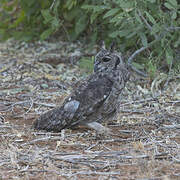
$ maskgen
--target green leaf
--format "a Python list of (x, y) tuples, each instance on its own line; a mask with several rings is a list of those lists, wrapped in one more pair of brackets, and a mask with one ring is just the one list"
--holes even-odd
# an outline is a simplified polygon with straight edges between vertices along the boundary
[(77, 35), (81, 33), (83, 30), (84, 32), (85, 27), (86, 29), (87, 23), (87, 18), (84, 14), (83, 17), (82, 15), (76, 23), (75, 26), (75, 31)]
[(50, 36), (54, 31), (54, 29), (50, 28), (46, 30), (40, 35), (40, 39), (43, 40), (44, 40)]
[(147, 42), (147, 38), (145, 34), (146, 33), (140, 33), (139, 36), (140, 34), (141, 41), (144, 47), (147, 47), (148, 43)]
[(150, 61), (149, 60), (147, 64), (148, 68), (148, 71), (151, 77), (154, 78), (155, 74), (157, 71), (156, 65), (153, 64), (151, 60)]
[(110, 20), (111, 23), (113, 23), (116, 22), (114, 23), (120, 22), (122, 22), (120, 21), (124, 18), (124, 14), (125, 14), (123, 11), (122, 13), (118, 13), (116, 16), (111, 19)]
[(173, 58), (173, 53), (172, 49), (168, 48), (166, 51), (166, 61), (168, 65), (172, 64)]
[(44, 18), (44, 23), (46, 24), (52, 20), (53, 18), (54, 17), (50, 14), (50, 10), (48, 9), (44, 9), (46, 10), (41, 10), (41, 13)]
[(148, 18), (151, 22), (152, 24), (156, 24), (156, 22), (154, 18), (153, 19), (153, 15), (152, 17), (146, 10), (145, 12)]
[(149, 1), (151, 3), (155, 3), (157, 1), (155, 0), (146, 0)]
[[(70, 10), (75, 6), (76, 6), (77, 2), (77, 0), (67, 0), (63, 3), (65, 3), (64, 6), (64, 8)], [(61, 2), (60, 0), (58, 1)]]
[(134, 1), (128, 1), (122, 0), (119, 4), (120, 7), (124, 9), (126, 10), (124, 11), (130, 12), (127, 10), (131, 10), (134, 6)]
[(9, 35), (5, 29), (0, 29), (0, 40), (5, 40), (9, 38)]
[(90, 42), (91, 40), (91, 46), (90, 44), (91, 47), (95, 45), (93, 44), (95, 44), (97, 40), (97, 36), (98, 34), (96, 29), (95, 29), (93, 34), (92, 34), (91, 38)]
[(102, 5), (95, 6), (93, 5), (84, 5), (80, 7), (83, 9), (92, 10), (93, 10), (94, 14), (96, 12), (103, 11), (107, 9), (110, 9), (110, 7)]
[(78, 15), (82, 13), (82, 10), (76, 7), (77, 8), (74, 8), (68, 11), (64, 11), (63, 13), (63, 17), (64, 17), (66, 21), (73, 21), (73, 19), (75, 23), (75, 18), (78, 16), (80, 16)]
[(160, 24), (154, 24), (152, 27), (151, 35), (152, 34), (156, 34), (161, 31), (161, 29), (159, 25)]
[(57, 17), (58, 15), (58, 8), (60, 4), (60, 1), (55, 1), (55, 2), (54, 6), (52, 10)]
[(127, 35), (126, 38), (129, 39), (136, 35), (138, 33), (135, 31), (133, 31)]
[(92, 74), (93, 70), (93, 60), (91, 58), (83, 57), (79, 60), (78, 64), (79, 62), (79, 66), (81, 69), (85, 69), (87, 71), (91, 72)]
[(96, 12), (103, 11), (107, 9), (109, 9), (111, 8), (106, 6), (100, 5), (102, 6), (94, 6), (93, 10), (94, 14)]
[(55, 16), (51, 22), (52, 26), (52, 28), (57, 29), (61, 26), (60, 25), (59, 18), (58, 20)]
[(97, 18), (100, 13), (92, 13), (91, 17), (90, 18), (90, 23), (92, 24), (93, 23), (96, 18), (97, 20)]
[(134, 62), (132, 62), (132, 65), (138, 69), (143, 70), (144, 68), (145, 67), (141, 64)]
[(164, 3), (165, 7), (171, 10), (175, 8), (169, 3)]
[(18, 26), (19, 24), (25, 20), (25, 13), (22, 9), (22, 11), (20, 11), (18, 18), (13, 22), (14, 23), (10, 25), (10, 28), (14, 28)]
[(137, 13), (136, 11), (135, 13), (135, 17), (137, 21), (141, 24), (143, 24), (141, 19)]
[(178, 5), (177, 1), (175, 0), (168, 0), (168, 2), (174, 6), (176, 8)]
[(115, 31), (111, 33), (110, 32), (109, 37), (114, 38), (115, 38), (119, 35), (119, 31)]
[(118, 8), (114, 8), (110, 10), (102, 17), (104, 18), (111, 17), (109, 16), (113, 16), (121, 9)]
[(121, 37), (125, 37), (131, 33), (132, 31), (128, 29), (124, 30), (119, 31), (119, 36)]
[(177, 40), (176, 42), (175, 40), (174, 46), (175, 48), (180, 47), (180, 35), (178, 39)]
[(84, 9), (89, 10), (93, 10), (94, 6), (95, 5), (82, 5), (81, 8)]
[(175, 12), (173, 12), (172, 17), (173, 20), (177, 18), (177, 13)]

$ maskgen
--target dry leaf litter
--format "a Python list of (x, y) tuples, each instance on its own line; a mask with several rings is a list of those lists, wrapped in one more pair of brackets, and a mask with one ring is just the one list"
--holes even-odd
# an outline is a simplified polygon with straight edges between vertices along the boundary
[(86, 77), (87, 74), (77, 66), (79, 59), (84, 56), (93, 56), (96, 52), (95, 48), (92, 52), (85, 51), (85, 46), (80, 43), (56, 42), (43, 42), (27, 43), (10, 40), (5, 43), (0, 43), (0, 154), (0, 179), (110, 179), (180, 179), (180, 76), (160, 73), (154, 80), (146, 79), (134, 75), (124, 91), (120, 108), (120, 112), (117, 120), (107, 123), (109, 128), (116, 132), (114, 136), (107, 136), (98, 137), (94, 131), (82, 127), (71, 130), (70, 129), (64, 130), (59, 133), (54, 133), (39, 131), (34, 131), (31, 127), (34, 120), (42, 113), (62, 103), (64, 99), (71, 91), (74, 84), (79, 80)]

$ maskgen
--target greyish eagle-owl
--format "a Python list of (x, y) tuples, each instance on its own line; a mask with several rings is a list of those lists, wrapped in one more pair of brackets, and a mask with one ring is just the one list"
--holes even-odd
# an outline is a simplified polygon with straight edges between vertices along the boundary
[(95, 130), (99, 133), (104, 133), (110, 130), (102, 125), (101, 126), (101, 122), (109, 120), (116, 114), (120, 100), (119, 100), (126, 83), (129, 79), (130, 73), (125, 63), (122, 61), (121, 56), (114, 52), (113, 47), (108, 50), (102, 47), (95, 57), (94, 66), (94, 72), (85, 80), (79, 83), (78, 87), (67, 97), (62, 105), (51, 110), (43, 114), (37, 119), (35, 121), (33, 125), (34, 129), (42, 130), (58, 132), (66, 128), (71, 128), (80, 125), (84, 125)]

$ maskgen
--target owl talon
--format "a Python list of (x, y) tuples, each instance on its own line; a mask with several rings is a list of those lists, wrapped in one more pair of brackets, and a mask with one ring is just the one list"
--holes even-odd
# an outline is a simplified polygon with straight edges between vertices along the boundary
[(87, 126), (92, 129), (96, 130), (96, 133), (99, 134), (106, 134), (104, 135), (108, 134), (107, 135), (113, 134), (112, 133), (110, 129), (105, 127), (99, 123), (97, 122), (90, 122), (85, 124), (87, 125)]

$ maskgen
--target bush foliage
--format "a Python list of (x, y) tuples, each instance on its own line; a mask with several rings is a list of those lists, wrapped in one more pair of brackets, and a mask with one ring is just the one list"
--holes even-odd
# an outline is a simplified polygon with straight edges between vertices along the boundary
[(3, 40), (12, 37), (27, 41), (35, 39), (43, 40), (48, 38), (52, 35), (56, 35), (64, 37), (68, 40), (72, 41), (80, 38), (81, 37), (87, 37), (86, 40), (91, 44), (103, 39), (108, 44), (114, 40), (120, 45), (120, 49), (122, 53), (132, 52), (143, 47), (148, 47), (148, 50), (143, 52), (139, 57), (137, 62), (133, 64), (138, 68), (143, 70), (144, 66), (149, 72), (154, 73), (158, 69), (166, 67), (166, 69), (171, 70), (171, 68), (180, 66), (179, 59), (180, 33), (180, 21), (178, 20), (180, 15), (180, 6), (177, 0), (124, 0), (105, 0), (101, 1), (93, 0), (33, 0), (29, 1), (25, 0), (0, 0), (1, 7), (0, 10), (0, 38)]

